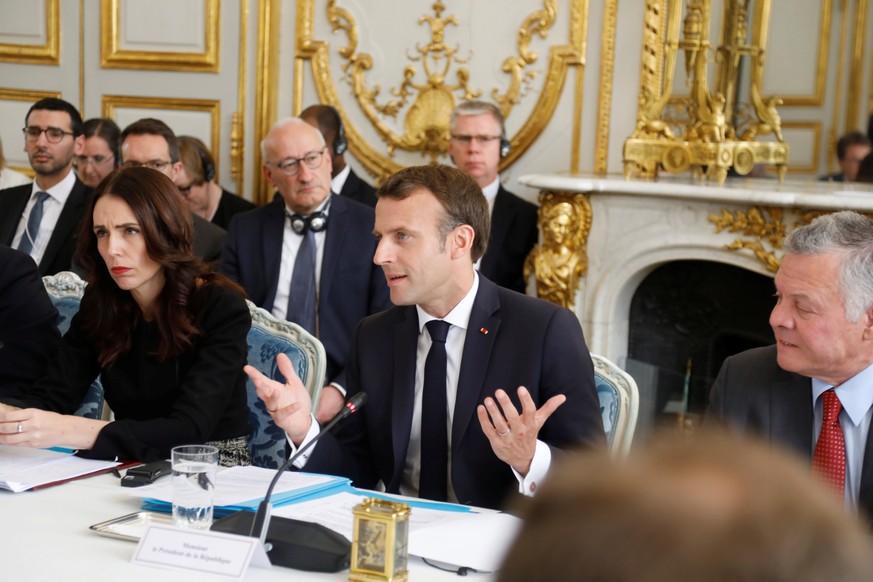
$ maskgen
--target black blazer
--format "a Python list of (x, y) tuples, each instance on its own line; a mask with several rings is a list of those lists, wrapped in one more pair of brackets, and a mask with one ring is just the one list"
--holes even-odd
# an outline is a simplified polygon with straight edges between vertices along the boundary
[[(85, 211), (90, 190), (77, 178), (69, 196), (62, 210), (42, 258), (38, 266), (40, 276), (53, 275), (60, 271), (71, 270), (72, 262), (80, 221)], [(0, 191), (0, 244), (11, 246), (17, 228), (33, 190), (32, 183)]]
[[(814, 447), (813, 440), (813, 426), (814, 418), (810, 378), (783, 370), (777, 365), (775, 345), (750, 350), (726, 359), (712, 388), (707, 420), (752, 433), (771, 442), (780, 444), (811, 462)], [(869, 520), (873, 515), (873, 429), (868, 434), (863, 461), (859, 499), (859, 507)]]
[(375, 188), (363, 180), (350, 168), (350, 172), (340, 192), (340, 195), (358, 201), (374, 208), (377, 201), (375, 194)]
[[(469, 323), (462, 359), (451, 433), (451, 483), (460, 502), (485, 507), (502, 507), (508, 494), (519, 486), (510, 467), (495, 456), (477, 418), (476, 407), (499, 388), (506, 389), (516, 407), (520, 407), (515, 391), (520, 384), (526, 386), (538, 407), (555, 394), (566, 394), (567, 400), (542, 427), (538, 438), (554, 449), (571, 448), (583, 443), (603, 445), (605, 438), (591, 360), (578, 319), (571, 311), (547, 302), (506, 290), (481, 277)], [(368, 403), (341, 427), (335, 438), (331, 432), (322, 437), (305, 466), (305, 471), (333, 473), (351, 478), (358, 487), (373, 488), (381, 479), (389, 493), (399, 492), (412, 423), (417, 346), (419, 330), (416, 306), (402, 306), (365, 318), (355, 331), (347, 371), (349, 393), (367, 392)]]
[(41, 280), (36, 266), (30, 256), (22, 252), (0, 245), (0, 397), (21, 397), (35, 380), (40, 377), (50, 360), (54, 357), (60, 341), (60, 335), (56, 323), (58, 313), (51, 301)]
[[(391, 306), (383, 270), (373, 263), (376, 241), (372, 233), (374, 222), (374, 210), (352, 200), (334, 195), (330, 206), (320, 278), (320, 290), (318, 304), (319, 338), (324, 345), (328, 360), (326, 381), (335, 381), (345, 386), (341, 373), (345, 366), (353, 329), (362, 318)], [(285, 220), (284, 202), (278, 197), (264, 207), (235, 216), (230, 225), (219, 269), (244, 287), (255, 304), (269, 311), (273, 308), (279, 276)]]
[(222, 252), (226, 231), (222, 228), (192, 213), (194, 238), (193, 243), (193, 254), (200, 257), (207, 263), (218, 263)]
[(480, 264), (480, 272), (497, 284), (524, 294), (527, 286), (522, 272), (525, 259), (538, 240), (537, 214), (538, 210), (537, 206), (509, 192), (500, 185), (492, 212), (491, 233), (487, 248)]
[(221, 228), (226, 230), (233, 216), (240, 213), (255, 209), (256, 205), (222, 188), (222, 193), (220, 201), (215, 213), (211, 220), (212, 223)]

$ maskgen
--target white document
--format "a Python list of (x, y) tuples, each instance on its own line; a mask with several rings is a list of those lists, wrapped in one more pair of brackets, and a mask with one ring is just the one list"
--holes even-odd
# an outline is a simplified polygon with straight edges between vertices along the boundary
[[(344, 492), (322, 498), (273, 508), (272, 515), (320, 524), (352, 540), (353, 534), (353, 508), (364, 500), (367, 496), (365, 492), (360, 495)], [(432, 509), (427, 509), (412, 507), (409, 524), (410, 532), (435, 524), (454, 519), (459, 513)]]
[(498, 570), (521, 525), (521, 520), (511, 515), (503, 513), (453, 513), (451, 519), (409, 532), (409, 554), (460, 567), (469, 567), (481, 572), (493, 572)]
[[(276, 470), (251, 466), (236, 466), (217, 472), (214, 494), (214, 503), (216, 507), (234, 506), (250, 501), (264, 498), (271, 480), (276, 476)], [(279, 480), (273, 492), (274, 498), (283, 493), (323, 484), (338, 479), (331, 476), (286, 471)], [(172, 480), (164, 480), (155, 484), (132, 489), (128, 492), (133, 496), (152, 499), (172, 503), (173, 493)]]
[(14, 492), (25, 491), (38, 486), (71, 479), (117, 466), (119, 462), (83, 459), (75, 456), (70, 452), (62, 452), (24, 447), (0, 446), (0, 487)]

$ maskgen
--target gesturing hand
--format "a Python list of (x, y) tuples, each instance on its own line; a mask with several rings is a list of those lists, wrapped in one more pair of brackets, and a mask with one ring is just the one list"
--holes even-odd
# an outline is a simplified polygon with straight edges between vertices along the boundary
[(311, 424), (311, 400), (308, 392), (297, 375), (291, 362), (286, 354), (280, 353), (276, 359), (279, 370), (287, 380), (284, 385), (267, 377), (252, 366), (246, 365), (243, 370), (251, 379), (256, 388), (257, 395), (263, 401), (268, 412), (278, 426), (284, 430), (295, 444), (299, 445), (306, 435)]
[(484, 404), (477, 407), (477, 413), (480, 424), (496, 456), (511, 466), (522, 476), (526, 476), (535, 452), (539, 430), (555, 410), (566, 401), (565, 395), (556, 395), (551, 398), (538, 410), (526, 387), (520, 386), (517, 391), (522, 410), (520, 415), (504, 390), (497, 390), (494, 398), (489, 397), (485, 399)]

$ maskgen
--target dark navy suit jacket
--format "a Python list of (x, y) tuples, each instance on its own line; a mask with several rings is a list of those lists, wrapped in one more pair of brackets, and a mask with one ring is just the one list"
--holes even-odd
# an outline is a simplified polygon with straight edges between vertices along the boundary
[(374, 207), (377, 201), (375, 194), (375, 188), (360, 178), (351, 168), (350, 171), (340, 193), (341, 196), (347, 197), (372, 207)]
[[(38, 267), (40, 276), (52, 275), (64, 270), (71, 270), (73, 253), (75, 248), (80, 220), (86, 209), (89, 190), (77, 178), (69, 196), (62, 210)], [(0, 244), (11, 246), (17, 228), (32, 192), (32, 183), (0, 191)]]
[[(793, 451), (811, 462), (813, 451), (813, 428), (814, 416), (810, 378), (783, 370), (777, 365), (775, 345), (750, 350), (726, 359), (712, 388), (707, 415), (708, 419), (755, 435)], [(873, 514), (873, 429), (868, 433), (863, 462), (859, 498), (859, 507), (869, 521)]]
[(480, 272), (499, 285), (525, 294), (526, 284), (523, 275), (523, 266), (527, 256), (538, 240), (537, 206), (509, 192), (500, 185), (492, 212), (491, 233), (486, 251), (480, 264)]
[[(565, 394), (568, 400), (546, 421), (538, 437), (554, 449), (606, 442), (593, 375), (593, 366), (578, 319), (567, 309), (498, 287), (482, 275), (471, 315), (463, 352), (451, 433), (451, 482), (460, 503), (501, 508), (507, 495), (519, 485), (510, 467), (495, 456), (477, 418), (476, 407), (499, 388), (506, 389), (517, 408), (516, 387), (526, 385), (538, 407), (555, 394)], [(315, 447), (304, 470), (337, 474), (351, 478), (358, 487), (373, 488), (380, 479), (389, 492), (399, 492), (412, 423), (417, 346), (419, 331), (417, 311), (414, 306), (396, 307), (363, 320), (355, 332), (347, 370), (348, 393), (367, 392), (368, 401), (361, 411), (348, 419), (337, 434), (327, 433)]]
[[(341, 374), (345, 366), (352, 334), (358, 322), (364, 317), (391, 306), (383, 270), (372, 262), (377, 241), (373, 235), (374, 209), (334, 194), (330, 205), (320, 277), (320, 290), (318, 304), (319, 338), (324, 345), (328, 360), (326, 380), (346, 385)], [(273, 308), (279, 276), (285, 220), (285, 206), (279, 196), (264, 207), (237, 215), (231, 220), (219, 270), (243, 285), (255, 304), (269, 311)]]

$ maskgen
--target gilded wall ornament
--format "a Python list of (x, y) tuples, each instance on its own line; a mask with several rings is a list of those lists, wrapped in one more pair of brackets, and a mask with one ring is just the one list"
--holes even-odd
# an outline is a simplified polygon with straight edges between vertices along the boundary
[[(656, 176), (661, 168), (675, 174), (690, 169), (695, 177), (707, 177), (722, 183), (731, 167), (740, 175), (746, 175), (758, 164), (774, 164), (781, 181), (787, 169), (788, 147), (784, 142), (777, 106), (783, 102), (776, 96), (761, 96), (770, 12), (770, 0), (757, 0), (754, 15), (750, 15), (750, 0), (724, 0), (720, 46), (714, 46), (710, 40), (711, 0), (686, 0), (684, 19), (682, 13), (683, 0), (646, 0), (641, 74), (636, 128), (624, 145), (624, 175)], [(684, 66), (690, 89), (687, 97), (672, 97), (676, 63), (680, 50), (684, 55)], [(748, 59), (750, 74), (748, 104), (738, 102), (744, 59)], [(707, 79), (709, 62), (713, 58), (716, 64), (716, 77), (712, 90)], [(772, 134), (776, 141), (755, 141), (758, 136)], [(750, 17), (752, 21), (751, 34), (748, 26)]]
[(536, 279), (536, 288), (538, 297), (570, 309), (574, 306), (580, 278), (586, 275), (588, 266), (587, 242), (592, 220), (592, 211), (588, 195), (575, 193), (545, 192), (540, 194), (540, 207), (538, 213), (538, 225), (544, 241), (533, 248), (524, 265), (524, 275), (526, 280), (533, 273)]
[[(445, 3), (439, 0), (430, 5), (431, 10), (418, 18), (418, 24), (426, 34), (426, 38), (406, 49), (406, 61), (398, 84), (386, 89), (369, 81), (367, 76), (379, 63), (359, 46), (360, 30), (354, 15), (336, 0), (326, 1), (327, 22), (338, 41), (333, 49), (327, 40), (314, 39), (314, 0), (301, 0), (298, 4), (296, 61), (311, 60), (315, 85), (320, 101), (334, 105), (344, 119), (351, 152), (378, 180), (402, 168), (394, 156), (398, 150), (417, 152), (433, 161), (446, 154), (450, 113), (458, 101), (489, 95), (499, 106), (505, 117), (509, 117), (515, 106), (535, 90), (533, 83), (544, 71), (533, 68), (540, 58), (532, 45), (535, 38), (547, 40), (558, 19), (558, 0), (544, 0), (524, 18), (516, 34), (515, 53), (503, 58), (502, 69), (509, 79), (502, 88), (478, 86), (468, 67), (475, 55), (461, 45), (448, 42), (447, 35), (455, 28), (462, 30), (471, 26), (446, 11)], [(587, 20), (585, 0), (571, 0), (569, 42), (563, 45), (550, 45), (542, 84), (531, 112), (515, 135), (510, 135), (511, 153), (500, 162), (502, 171), (525, 152), (548, 125), (557, 105), (569, 66), (584, 67), (584, 42)], [(361, 112), (385, 145), (384, 154), (369, 144), (346, 113), (346, 105), (339, 97), (337, 83), (347, 83)], [(295, 68), (294, 108), (299, 111), (303, 86), (302, 67)], [(339, 76), (331, 72), (331, 57), (334, 53), (340, 60)], [(581, 105), (581, 84), (576, 98)]]

